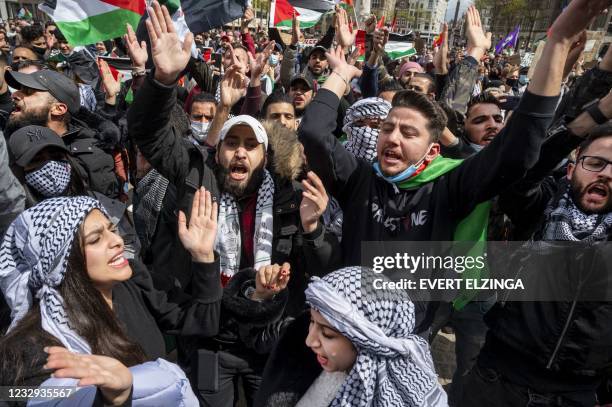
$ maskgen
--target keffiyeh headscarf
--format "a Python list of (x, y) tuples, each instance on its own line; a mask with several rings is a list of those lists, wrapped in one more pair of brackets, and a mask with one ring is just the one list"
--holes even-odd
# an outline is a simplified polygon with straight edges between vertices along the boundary
[(438, 383), (427, 341), (412, 333), (415, 325), (414, 306), (404, 290), (375, 290), (373, 284), (374, 280), (384, 276), (373, 273), (370, 269), (358, 267), (348, 267), (333, 272), (322, 278), (313, 278), (305, 292), (307, 301), (313, 309), (317, 310), (331, 325), (351, 341), (357, 350), (357, 356), (354, 366), (330, 406), (447, 406), (447, 396)]
[(351, 106), (346, 112), (343, 129), (348, 138), (345, 148), (355, 156), (371, 162), (376, 158), (376, 148), (379, 132), (379, 130), (363, 126), (357, 126), (355, 122), (362, 119), (371, 118), (378, 118), (385, 119), (391, 108), (391, 104), (384, 99), (372, 97), (360, 100)]
[(42, 328), (56, 338), (70, 351), (81, 353), (91, 353), (90, 348), (86, 341), (70, 328), (63, 300), (57, 288), (64, 281), (69, 254), (79, 226), (90, 211), (94, 209), (104, 210), (98, 201), (89, 197), (79, 197), (60, 197), (47, 199), (25, 211), (11, 224), (0, 246), (0, 287), (11, 310), (12, 322), (8, 330), (13, 329), (33, 305), (33, 293), (40, 301)]

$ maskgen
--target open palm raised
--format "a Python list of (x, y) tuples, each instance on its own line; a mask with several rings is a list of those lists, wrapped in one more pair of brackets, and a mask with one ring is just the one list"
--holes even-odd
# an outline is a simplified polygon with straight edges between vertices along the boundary
[(158, 2), (154, 1), (148, 11), (150, 17), (146, 22), (147, 29), (151, 42), (152, 58), (156, 68), (155, 75), (155, 79), (167, 85), (173, 84), (177, 80), (180, 73), (186, 67), (191, 55), (191, 50), (193, 39), (192, 33), (188, 33), (182, 44), (174, 28), (169, 12), (165, 6), (160, 6)]

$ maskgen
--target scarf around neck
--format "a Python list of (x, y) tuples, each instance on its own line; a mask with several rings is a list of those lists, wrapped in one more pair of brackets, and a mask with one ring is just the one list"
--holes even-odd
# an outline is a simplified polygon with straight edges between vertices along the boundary
[[(240, 215), (235, 197), (225, 191), (220, 198), (218, 221), (218, 232), (216, 238), (215, 250), (220, 254), (220, 265), (222, 277), (229, 279), (239, 271), (241, 256), (241, 243)], [(273, 229), (273, 199), (275, 187), (272, 177), (268, 171), (264, 169), (264, 177), (261, 185), (258, 190), (257, 197), (254, 237), (254, 263), (253, 268), (257, 269), (263, 266), (271, 264)]]
[(555, 241), (580, 241), (590, 243), (607, 240), (608, 236), (612, 230), (612, 213), (598, 214), (586, 214), (576, 206), (570, 194), (570, 185), (568, 181), (560, 194), (557, 197), (552, 199), (545, 211), (545, 225), (543, 233), (542, 240)]
[[(477, 242), (486, 242), (489, 214), (492, 204), (488, 201), (478, 204), (470, 214), (461, 220), (455, 228), (453, 235), (453, 241)], [(424, 169), (409, 179), (393, 184), (401, 190), (410, 190), (417, 189), (428, 183), (432, 182), (459, 166), (464, 161), (460, 159), (449, 159), (439, 155), (428, 163)], [(477, 295), (477, 290), (462, 290), (459, 295), (453, 302), (454, 309), (461, 309)], [(467, 279), (477, 279), (484, 278), (487, 272), (486, 268), (481, 269), (475, 268), (467, 268), (462, 274), (462, 278)], [(483, 244), (475, 245), (473, 250), (467, 253), (469, 256), (477, 256), (482, 255)]]

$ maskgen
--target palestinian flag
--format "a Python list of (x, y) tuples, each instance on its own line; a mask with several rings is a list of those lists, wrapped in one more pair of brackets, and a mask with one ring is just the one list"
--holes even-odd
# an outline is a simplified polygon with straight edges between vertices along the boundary
[(135, 30), (145, 10), (145, 0), (45, 0), (38, 8), (44, 12), (53, 20), (71, 45), (86, 45), (122, 36), (126, 31), (125, 26), (128, 22)]
[(295, 12), (300, 23), (300, 29), (306, 29), (315, 26), (320, 20), (323, 13), (308, 9), (298, 7), (294, 7), (286, 0), (277, 0), (273, 2), (271, 9), (274, 10), (270, 17), (271, 27), (284, 28), (290, 29), (292, 25), (292, 17)]
[(390, 39), (385, 46), (385, 52), (391, 59), (395, 60), (416, 55), (417, 53), (416, 49), (413, 47), (413, 43), (392, 41)]
[(358, 30), (356, 36), (355, 45), (359, 50), (359, 56), (356, 61), (363, 61), (365, 60), (366, 48), (366, 34), (365, 30)]

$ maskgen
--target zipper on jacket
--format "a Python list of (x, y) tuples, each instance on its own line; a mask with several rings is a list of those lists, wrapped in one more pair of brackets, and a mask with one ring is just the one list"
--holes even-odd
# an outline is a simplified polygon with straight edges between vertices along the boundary
[(571, 322), (571, 319), (577, 302), (575, 298), (574, 300), (564, 327), (562, 331), (561, 335), (557, 343), (549, 361), (546, 367), (548, 369), (550, 369), (555, 358), (560, 348), (562, 342)]

